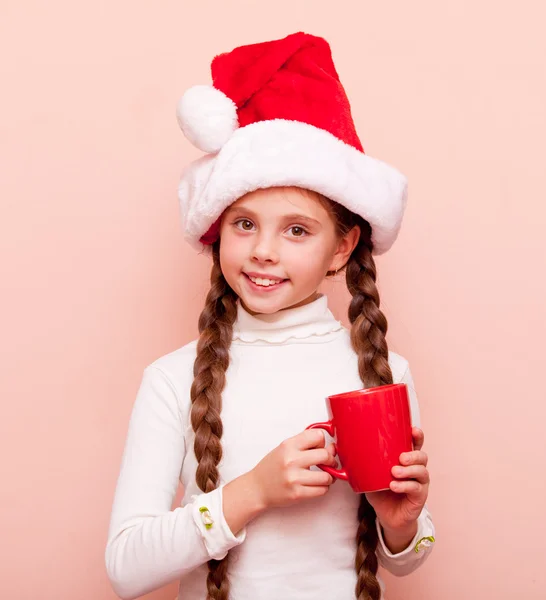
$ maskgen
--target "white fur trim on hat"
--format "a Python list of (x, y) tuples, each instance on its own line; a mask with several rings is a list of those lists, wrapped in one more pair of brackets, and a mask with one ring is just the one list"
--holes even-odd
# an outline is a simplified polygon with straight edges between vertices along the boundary
[(183, 132), (193, 145), (205, 152), (214, 153), (219, 151), (238, 127), (237, 106), (229, 97), (219, 90), (209, 85), (197, 85), (188, 89), (178, 101), (176, 113), (178, 122)]
[(260, 188), (280, 186), (295, 186), (316, 191), (363, 217), (372, 226), (373, 255), (380, 255), (387, 251), (397, 238), (407, 202), (407, 178), (388, 164), (364, 154), (326, 131), (302, 122), (277, 119), (257, 122), (238, 129), (231, 137), (218, 154), (204, 156), (188, 165), (182, 175), (178, 189), (185, 239), (196, 249), (210, 256), (210, 248), (198, 241), (229, 205), (245, 194)]

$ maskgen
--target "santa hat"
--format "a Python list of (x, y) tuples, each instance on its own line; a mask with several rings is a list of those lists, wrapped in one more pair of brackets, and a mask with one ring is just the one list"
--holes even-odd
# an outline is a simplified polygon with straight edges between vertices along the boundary
[(178, 188), (185, 238), (196, 249), (210, 255), (210, 245), (218, 238), (220, 218), (225, 209), (246, 193), (262, 188), (281, 186), (296, 186), (318, 192), (363, 217), (372, 226), (373, 255), (383, 254), (390, 248), (398, 235), (407, 199), (407, 181), (405, 176), (389, 165), (365, 154), (355, 129), (348, 100), (334, 65), (329, 45), (325, 39), (300, 32), (278, 40), (238, 47), (213, 59), (211, 67), (213, 85), (198, 85), (187, 90), (177, 104), (177, 118), (182, 131), (193, 144), (207, 154), (189, 164), (183, 173)]

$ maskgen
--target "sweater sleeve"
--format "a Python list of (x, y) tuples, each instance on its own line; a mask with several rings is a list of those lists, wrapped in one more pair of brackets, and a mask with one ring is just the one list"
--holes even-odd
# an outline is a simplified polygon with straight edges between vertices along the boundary
[[(376, 523), (379, 539), (377, 549), (378, 561), (383, 567), (396, 576), (405, 576), (417, 569), (427, 558), (433, 550), (435, 539), (435, 530), (430, 512), (425, 504), (417, 520), (418, 529), (415, 536), (407, 548), (396, 554), (391, 553), (387, 547), (384, 539), (381, 527), (377, 519)], [(408, 366), (400, 381), (407, 384), (410, 402), (410, 409), (413, 427), (421, 427), (419, 406), (411, 372)]]
[(124, 600), (131, 600), (178, 579), (186, 573), (210, 560), (223, 558), (231, 548), (243, 542), (245, 530), (234, 536), (224, 518), (222, 507), (222, 487), (209, 493), (193, 496), (190, 504), (170, 510), (176, 494), (181, 467), (185, 456), (184, 425), (176, 393), (170, 381), (159, 367), (151, 365), (145, 369), (132, 411), (113, 502), (108, 538), (105, 553), (106, 570), (115, 593)]

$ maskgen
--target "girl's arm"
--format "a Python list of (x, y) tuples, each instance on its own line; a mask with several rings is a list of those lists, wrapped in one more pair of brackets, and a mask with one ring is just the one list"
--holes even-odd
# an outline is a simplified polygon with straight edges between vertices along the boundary
[(389, 550), (385, 541), (384, 533), (377, 520), (376, 524), (379, 536), (379, 543), (377, 547), (377, 552), (379, 563), (390, 572), (396, 576), (404, 576), (409, 574), (418, 568), (426, 559), (432, 550), (435, 539), (435, 530), (431, 516), (425, 504), (417, 521), (417, 532), (407, 547), (403, 550), (395, 554)]
[(169, 583), (213, 558), (222, 559), (231, 548), (243, 542), (245, 535), (244, 530), (237, 536), (233, 535), (224, 518), (222, 508), (222, 488), (196, 496), (190, 504), (170, 510), (177, 490), (180, 472), (185, 455), (184, 432), (185, 428), (175, 390), (169, 380), (158, 366), (149, 365), (144, 371), (142, 381), (132, 411), (118, 480), (114, 498), (105, 556), (107, 574), (117, 595), (124, 600), (131, 600)]

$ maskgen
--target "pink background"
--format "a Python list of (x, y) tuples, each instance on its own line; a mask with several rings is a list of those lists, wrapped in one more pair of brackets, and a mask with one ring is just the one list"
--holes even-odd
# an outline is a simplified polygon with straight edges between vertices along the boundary
[[(429, 503), (437, 528), (437, 546), (427, 565), (406, 579), (388, 578), (389, 600), (540, 599), (546, 597), (545, 506), (546, 407), (544, 338), (546, 334), (545, 166), (546, 106), (544, 14), (536, 2), (517, 2), (517, 8), (491, 1), (355, 2), (191, 2), (17, 2), (3, 1), (0, 16), (1, 81), (0, 188), (2, 211), (0, 243), (1, 331), (2, 570), (0, 596), (14, 600), (113, 600), (105, 573), (103, 555), (113, 493), (132, 404), (145, 364), (195, 338), (197, 317), (207, 288), (208, 261), (195, 255), (181, 238), (176, 188), (182, 164), (199, 155), (178, 130), (174, 105), (187, 86), (209, 82), (209, 65), (213, 55), (238, 45), (282, 37), (299, 29), (327, 37), (367, 153), (397, 165), (410, 179), (410, 200), (402, 232), (392, 251), (378, 260), (382, 306), (390, 320), (389, 347), (409, 359), (419, 393), (432, 481)], [(341, 282), (326, 284), (334, 312), (343, 318), (347, 298)], [(146, 597), (173, 600), (175, 584)]]

